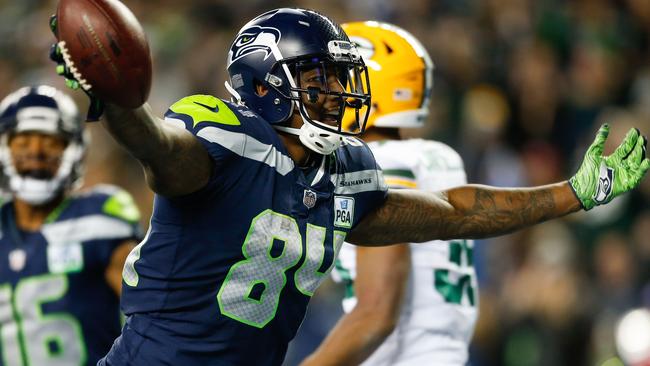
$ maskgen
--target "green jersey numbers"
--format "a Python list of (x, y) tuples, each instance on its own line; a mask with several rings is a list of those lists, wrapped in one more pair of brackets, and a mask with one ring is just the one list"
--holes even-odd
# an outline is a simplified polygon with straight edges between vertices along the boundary
[[(242, 247), (242, 252), (245, 258), (231, 267), (217, 295), (217, 300), (222, 314), (238, 321), (261, 329), (275, 317), (281, 294), (287, 282), (286, 271), (298, 264), (303, 255), (302, 236), (295, 218), (266, 210), (253, 219), (247, 236)], [(307, 257), (303, 264), (295, 273), (294, 281), (298, 291), (310, 297), (331, 268), (334, 262), (322, 269), (325, 247), (326, 228), (308, 224), (306, 238)], [(345, 236), (344, 232), (334, 232), (334, 253), (338, 252)]]
[[(306, 243), (306, 259), (304, 263), (296, 273), (295, 278), (295, 282), (297, 287), (300, 292), (308, 296), (312, 296), (317, 288), (333, 266), (323, 268), (323, 263), (326, 243), (325, 242), (326, 228), (308, 224), (306, 234), (307, 238)], [(334, 258), (337, 258), (339, 251), (346, 236), (344, 232), (334, 230), (333, 242)]]
[(245, 259), (235, 264), (231, 267), (217, 296), (221, 313), (246, 324), (261, 328), (274, 318), (279, 301), (280, 291), (284, 288), (286, 281), (285, 271), (296, 264), (300, 259), (302, 252), (301, 236), (296, 221), (290, 217), (267, 210), (254, 218), (242, 248)]
[(465, 295), (471, 307), (475, 305), (475, 290), (472, 281), (472, 275), (468, 273), (464, 274), (464, 268), (470, 269), (473, 264), (473, 248), (468, 243), (466, 239), (461, 241), (451, 241), (449, 244), (449, 261), (455, 264), (459, 267), (459, 271), (451, 271), (447, 269), (438, 269), (434, 270), (434, 284), (437, 291), (442, 295), (446, 302), (456, 304), (461, 304)]
[(77, 320), (68, 314), (60, 313), (43, 314), (42, 308), (43, 304), (57, 300), (63, 297), (68, 289), (68, 280), (65, 274), (48, 275), (50, 274), (25, 278), (18, 283), (13, 291), (9, 284), (0, 285), (0, 348), (4, 366), (33, 365), (80, 365), (86, 363), (86, 349), (82, 335), (81, 327)]

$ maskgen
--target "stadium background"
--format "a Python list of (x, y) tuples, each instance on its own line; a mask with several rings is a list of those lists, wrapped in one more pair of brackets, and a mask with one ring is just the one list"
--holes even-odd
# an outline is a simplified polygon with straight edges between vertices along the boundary
[[(225, 97), (225, 60), (230, 41), (245, 21), (266, 10), (282, 6), (299, 6), (320, 10), (340, 22), (371, 19), (388, 21), (408, 29), (426, 45), (436, 65), (431, 122), (423, 129), (410, 134), (440, 140), (452, 145), (464, 157), (470, 182), (506, 186), (530, 186), (558, 181), (571, 176), (601, 122), (612, 123), (608, 153), (630, 126), (638, 126), (644, 134), (650, 134), (650, 0), (388, 0), (322, 1), (124, 0), (145, 26), (153, 52), (155, 72), (151, 104), (160, 116), (172, 102), (188, 94), (207, 93)], [(480, 317), (471, 349), (471, 365), (619, 365), (613, 332), (620, 315), (633, 308), (650, 305), (650, 179), (645, 179), (640, 188), (607, 206), (510, 235), (476, 242), (475, 259), (480, 285)], [(25, 84), (45, 83), (65, 88), (46, 56), (53, 39), (46, 23), (57, 2), (50, 0), (0, 0), (0, 97)], [(92, 123), (86, 185), (107, 182), (121, 185), (133, 193), (141, 209), (145, 228), (151, 210), (152, 196), (145, 186), (141, 169), (98, 125)], [(341, 288), (329, 282), (317, 292), (303, 326), (288, 355), (286, 365), (293, 365), (312, 350), (340, 315)], [(87, 103), (81, 91), (73, 94), (84, 110)]]

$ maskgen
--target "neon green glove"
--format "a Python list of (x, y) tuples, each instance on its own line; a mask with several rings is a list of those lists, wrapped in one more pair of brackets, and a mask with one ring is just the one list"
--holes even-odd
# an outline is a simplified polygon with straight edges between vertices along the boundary
[[(86, 93), (90, 100), (89, 107), (86, 119), (87, 122), (94, 122), (99, 120), (104, 110), (104, 103), (93, 94), (93, 93), (82, 88), (80, 84), (66, 64), (58, 42), (51, 45), (49, 55), (51, 60), (57, 63), (56, 70), (57, 74), (63, 76), (67, 87), (74, 90), (81, 89)], [(58, 37), (57, 32), (58, 20), (56, 15), (52, 15), (49, 22), (50, 28), (54, 35)]]
[(609, 133), (609, 125), (604, 124), (600, 129), (594, 141), (587, 151), (582, 164), (577, 172), (569, 181), (571, 187), (585, 210), (589, 210), (595, 206), (607, 203), (615, 197), (635, 188), (640, 182), (650, 167), (650, 159), (645, 158), (645, 153), (647, 140), (640, 133), (637, 129), (631, 129), (622, 142), (611, 155), (605, 157), (602, 155), (603, 147)]

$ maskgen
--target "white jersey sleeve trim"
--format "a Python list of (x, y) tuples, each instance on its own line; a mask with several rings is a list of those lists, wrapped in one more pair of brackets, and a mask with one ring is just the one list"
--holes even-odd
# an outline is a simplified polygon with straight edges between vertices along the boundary
[(371, 191), (384, 191), (388, 189), (384, 181), (382, 170), (370, 169), (372, 170), (366, 170), (354, 172), (350, 172), (341, 174), (331, 174), (331, 181), (335, 187), (334, 194), (352, 194)]
[(200, 130), (196, 135), (210, 142), (218, 144), (236, 154), (265, 164), (273, 168), (284, 177), (295, 168), (293, 160), (276, 149), (273, 145), (265, 144), (254, 138), (243, 133), (232, 132), (215, 127), (207, 127)]
[(92, 215), (79, 218), (45, 224), (42, 229), (42, 233), (49, 245), (66, 244), (73, 242), (82, 242), (92, 240), (104, 240), (124, 238), (130, 237), (134, 235), (134, 226), (116, 218), (107, 217), (103, 215)]

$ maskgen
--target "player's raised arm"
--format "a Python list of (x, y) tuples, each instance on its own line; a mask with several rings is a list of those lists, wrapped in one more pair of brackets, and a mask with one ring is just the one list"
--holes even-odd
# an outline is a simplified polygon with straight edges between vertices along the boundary
[(583, 162), (577, 173), (569, 181), (540, 187), (508, 189), (476, 185), (463, 186), (436, 193), (430, 193), (412, 190), (390, 191), (385, 203), (360, 223), (348, 237), (348, 241), (365, 245), (384, 245), (399, 242), (421, 242), (437, 239), (466, 238), (481, 238), (505, 234), (524, 227), (569, 214), (583, 208), (587, 210), (610, 201), (615, 197), (632, 189), (638, 185), (650, 166), (650, 160), (645, 157), (646, 140), (636, 129), (632, 129), (614, 153), (606, 157), (601, 154), (610, 128), (604, 125), (585, 155)]
[(149, 105), (147, 103), (136, 109), (127, 109), (111, 104), (106, 104), (105, 111), (105, 117), (102, 122), (111, 135), (135, 157), (140, 161), (144, 168), (147, 181), (152, 190), (159, 194), (171, 197), (191, 193), (200, 189), (207, 183), (211, 173), (211, 162), (207, 151), (191, 133), (177, 126), (165, 123), (153, 114)]
[(150, 106), (146, 103), (151, 85), (152, 66), (148, 42), (140, 24), (127, 7), (116, 1), (100, 1), (88, 2), (72, 0), (60, 0), (56, 16), (52, 17), (50, 25), (59, 42), (52, 48), (51, 57), (58, 63), (57, 72), (66, 77), (67, 85), (74, 89), (81, 88), (91, 97), (91, 105), (88, 115), (88, 120), (96, 120), (104, 113), (103, 124), (116, 140), (141, 162), (144, 168), (149, 186), (157, 193), (167, 196), (178, 196), (197, 191), (207, 183), (211, 173), (212, 165), (207, 151), (191, 133), (179, 127), (164, 123), (152, 111)]

